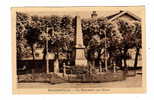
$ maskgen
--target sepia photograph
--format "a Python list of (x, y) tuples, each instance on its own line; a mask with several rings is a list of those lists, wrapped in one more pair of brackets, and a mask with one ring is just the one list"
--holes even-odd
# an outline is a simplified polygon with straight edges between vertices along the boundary
[(12, 8), (12, 62), (13, 84), (13, 93), (18, 94), (90, 94), (123, 93), (144, 93), (146, 90), (146, 71), (145, 34), (145, 10), (144, 6), (103, 6), (101, 7), (16, 7)]

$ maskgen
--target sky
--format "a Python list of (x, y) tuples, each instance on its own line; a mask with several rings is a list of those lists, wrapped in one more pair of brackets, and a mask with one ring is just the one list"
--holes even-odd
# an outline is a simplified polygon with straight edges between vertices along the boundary
[(96, 11), (98, 15), (98, 17), (106, 16), (119, 12), (120, 10), (129, 11), (133, 13), (139, 17), (142, 18), (144, 15), (144, 8), (143, 6), (139, 6), (135, 7), (136, 6), (132, 6), (130, 7), (61, 7), (53, 8), (49, 7), (39, 8), (16, 8), (17, 11), (23, 12), (28, 14), (31, 15), (45, 16), (56, 15), (62, 16), (65, 15), (74, 16), (78, 15), (82, 17), (80, 18), (90, 18), (91, 16), (92, 11)]

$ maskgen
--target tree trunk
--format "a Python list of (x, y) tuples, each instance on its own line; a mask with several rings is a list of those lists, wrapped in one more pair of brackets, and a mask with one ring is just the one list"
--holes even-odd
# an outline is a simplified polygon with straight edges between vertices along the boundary
[(124, 49), (124, 68), (127, 68), (127, 53), (128, 49)]
[(123, 69), (126, 75), (128, 71), (127, 62), (127, 53), (128, 49), (124, 49), (123, 57), (124, 61), (124, 67), (123, 68), (125, 69)]
[(119, 49), (120, 53), (120, 57), (119, 60), (118, 58), (119, 62), (118, 64), (121, 69), (122, 69), (123, 65), (122, 67), (123, 63), (122, 59), (123, 61), (122, 57), (123, 53), (122, 55), (122, 51), (123, 50)]
[(89, 75), (91, 75), (92, 74), (94, 69), (94, 65), (95, 61), (93, 60), (92, 59), (89, 63)]
[(44, 65), (42, 69), (44, 71), (42, 72), (48, 73), (49, 72), (49, 68), (46, 67), (48, 67), (47, 63), (48, 65), (47, 59), (48, 61), (47, 56), (47, 44), (48, 46), (47, 41), (46, 39), (44, 50), (43, 53), (43, 61), (45, 65)]
[(54, 73), (59, 73), (59, 61), (56, 57), (56, 60), (54, 62)]
[(54, 68), (54, 72), (57, 73), (59, 72), (59, 53), (58, 51), (55, 55)]
[(138, 62), (139, 50), (141, 49), (137, 48), (136, 47), (136, 52), (134, 64), (134, 68), (136, 71)]
[(34, 50), (34, 46), (30, 47), (32, 48), (32, 55), (34, 61), (35, 59), (35, 55)]
[(32, 55), (33, 61), (33, 63), (32, 67), (33, 65), (32, 70), (32, 74), (35, 73), (36, 66), (35, 65), (35, 56), (34, 49), (34, 45), (31, 45)]
[(92, 69), (91, 67), (91, 72), (94, 73), (95, 67), (95, 60), (92, 60), (92, 67), (91, 65)]
[(99, 63), (99, 72), (102, 72), (102, 64), (100, 60)]
[(46, 44), (43, 52), (44, 53), (43, 56), (43, 61), (47, 60), (46, 59), (46, 53), (47, 55), (46, 48)]
[(127, 68), (127, 62), (125, 58), (124, 61), (124, 67)]

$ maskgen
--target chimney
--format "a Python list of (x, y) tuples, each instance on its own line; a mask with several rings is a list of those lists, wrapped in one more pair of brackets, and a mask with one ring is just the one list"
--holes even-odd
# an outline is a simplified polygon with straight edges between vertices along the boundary
[(93, 11), (91, 15), (91, 18), (97, 18), (97, 14), (96, 11)]

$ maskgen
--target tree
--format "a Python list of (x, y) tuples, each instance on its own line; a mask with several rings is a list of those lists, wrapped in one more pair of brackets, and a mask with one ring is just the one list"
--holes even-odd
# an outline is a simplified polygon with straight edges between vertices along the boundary
[(43, 59), (44, 61), (47, 55), (46, 48), (47, 50), (46, 46), (47, 47), (46, 41), (50, 41), (49, 42), (48, 46), (50, 51), (51, 47), (54, 47), (52, 46), (54, 41), (55, 41), (55, 37), (58, 32), (58, 34), (61, 33), (60, 31), (61, 17), (53, 15), (54, 16), (47, 17), (49, 16), (45, 16), (41, 18), (41, 26), (40, 27), (42, 28), (40, 28), (42, 32), (41, 36), (40, 34), (41, 42), (42, 47), (44, 47), (44, 53), (43, 51), (44, 54)]
[(27, 35), (26, 33), (25, 37), (27, 41), (27, 42), (31, 48), (32, 52), (33, 60), (35, 60), (35, 52), (34, 54), (36, 45), (37, 44), (39, 40), (39, 36), (41, 33), (39, 29), (40, 28), (27, 27)]
[(135, 43), (134, 40), (136, 39), (134, 37), (135, 33), (134, 35), (135, 28), (133, 22), (120, 19), (119, 19), (117, 23), (118, 27), (118, 29), (120, 33), (121, 34), (123, 39), (122, 40), (120, 47), (121, 46), (120, 50), (121, 48), (122, 58), (124, 61), (124, 67), (128, 67), (127, 66), (126, 60), (128, 59), (128, 50), (134, 47)]
[(139, 22), (135, 22), (133, 23), (135, 27), (133, 36), (134, 38), (135, 45), (136, 51), (134, 63), (134, 68), (136, 69), (138, 62), (138, 57), (140, 53), (140, 48), (142, 48), (142, 36), (141, 32), (142, 34), (141, 27), (141, 23)]
[(33, 60), (34, 66), (32, 69), (32, 73), (34, 73), (34, 70), (36, 66), (35, 65), (35, 51), (37, 44), (39, 40), (39, 36), (41, 33), (39, 29), (40, 28), (30, 27), (32, 26), (28, 27), (27, 28), (27, 34), (25, 36), (26, 39), (28, 44), (31, 48)]
[(70, 53), (72, 51), (74, 38), (75, 33), (74, 35), (73, 21), (72, 21), (73, 19), (69, 16), (63, 16), (61, 19), (60, 29), (62, 29), (58, 31), (54, 31), (53, 36), (53, 37), (50, 42), (51, 43), (49, 47), (49, 48), (53, 50), (50, 51), (54, 51), (54, 52), (56, 56), (57, 59), (60, 52), (65, 52)]
[[(99, 18), (98, 21), (99, 27), (100, 25), (100, 30), (99, 34), (101, 39), (101, 43), (99, 51), (99, 59), (101, 59), (101, 56), (104, 55), (104, 58), (103, 58), (105, 61), (105, 69), (108, 70), (108, 63), (110, 64), (114, 61), (112, 60), (116, 60), (118, 56), (114, 55), (114, 53), (112, 53), (118, 51), (117, 47), (121, 39), (121, 36), (117, 30), (117, 25), (114, 23), (105, 18)], [(104, 52), (101, 51), (104, 49)]]
[(25, 38), (24, 37), (27, 31), (25, 27), (26, 27), (28, 23), (29, 17), (27, 14), (18, 12), (16, 14), (16, 43), (17, 51), (16, 49), (17, 53), (17, 58), (18, 60), (24, 57), (30, 56), (31, 54), (30, 55), (30, 50), (29, 50), (27, 42)]
[[(110, 58), (109, 56), (110, 59), (112, 55), (111, 53), (115, 50), (113, 49), (118, 49), (117, 48), (111, 49), (111, 47), (112, 45), (112, 48), (117, 46), (115, 45), (118, 44), (121, 38), (120, 34), (117, 31), (117, 29), (116, 24), (111, 22), (105, 18), (102, 17), (97, 19), (84, 20), (82, 21), (82, 25), (83, 29), (82, 29), (84, 36), (84, 43), (88, 52), (87, 53), (87, 54), (91, 54), (87, 56), (89, 60), (95, 56), (93, 55), (97, 55), (93, 60), (101, 61), (102, 57), (102, 56), (106, 58), (102, 58), (104, 59), (106, 64), (105, 65), (107, 71), (107, 59), (106, 59), (109, 54)], [(112, 43), (113, 41), (114, 43), (114, 44)], [(103, 51), (105, 52), (102, 52)]]
[(71, 55), (74, 43), (73, 44), (74, 38), (74, 22), (72, 17), (68, 16), (62, 16), (62, 17), (54, 15), (50, 16), (42, 16), (44, 17), (38, 16), (28, 16), (27, 14), (21, 13), (18, 12), (17, 15), (17, 51), (18, 57), (19, 57), (23, 56), (24, 52), (26, 55), (26, 51), (30, 51), (30, 50), (25, 49), (28, 47), (31, 49), (31, 52), (30, 52), (33, 58), (34, 61), (35, 59), (35, 49), (38, 47), (44, 48), (43, 57), (44, 62), (46, 60), (47, 62), (47, 53), (50, 52), (54, 52), (56, 61), (60, 58), (58, 56), (60, 51), (62, 53), (67, 53), (69, 60)]
[[(43, 27), (41, 36), (42, 40), (41, 38), (42, 43), (42, 47), (44, 47), (44, 55), (43, 59), (45, 60), (47, 55), (47, 52), (53, 52), (55, 55), (55, 64), (56, 66), (54, 67), (58, 69), (59, 65), (59, 55), (60, 51), (61, 53), (68, 52), (66, 53), (68, 54), (70, 50), (71, 50), (73, 46), (72, 45), (72, 41), (74, 41), (74, 30), (72, 26), (72, 18), (68, 16), (58, 17), (60, 16), (52, 16), (48, 17), (43, 17), (42, 26), (40, 27)], [(47, 49), (48, 47), (48, 51)]]

